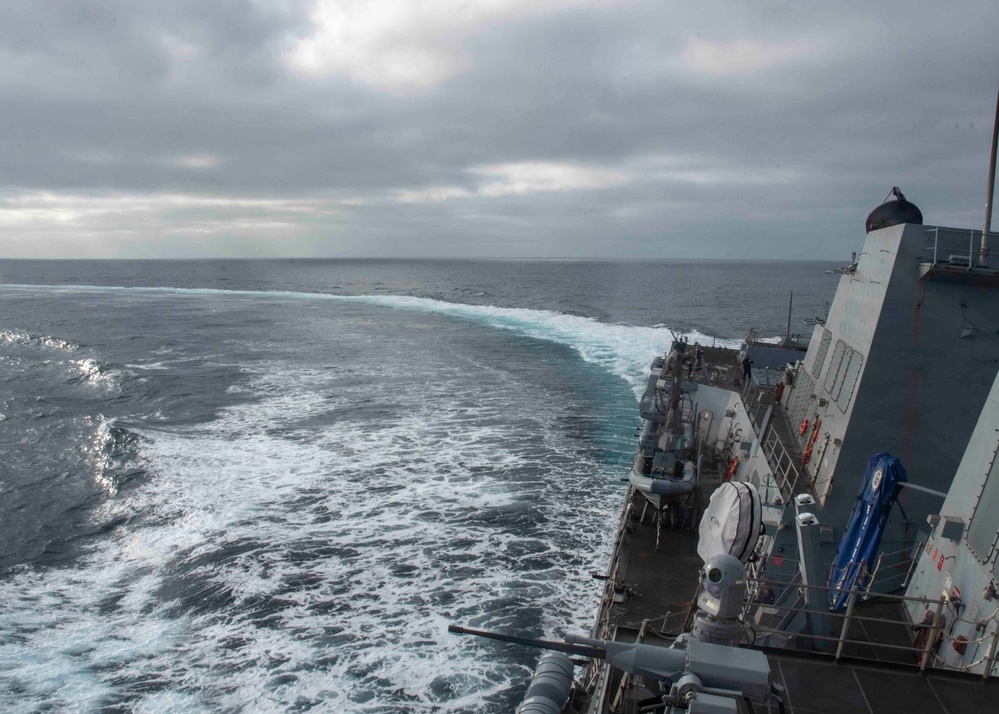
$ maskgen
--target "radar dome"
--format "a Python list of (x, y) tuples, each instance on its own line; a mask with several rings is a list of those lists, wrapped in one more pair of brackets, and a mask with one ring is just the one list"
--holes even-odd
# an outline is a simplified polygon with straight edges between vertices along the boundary
[(922, 213), (916, 205), (908, 201), (897, 187), (893, 187), (891, 194), (895, 196), (897, 200), (883, 203), (872, 211), (868, 216), (866, 222), (866, 233), (884, 228), (907, 223), (921, 225), (923, 221)]

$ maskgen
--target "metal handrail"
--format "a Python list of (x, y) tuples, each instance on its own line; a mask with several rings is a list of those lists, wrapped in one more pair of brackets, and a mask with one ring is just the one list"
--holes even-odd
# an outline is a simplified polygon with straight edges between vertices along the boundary
[[(933, 235), (933, 266), (940, 262), (940, 252), (946, 252), (947, 261), (953, 263), (953, 257), (967, 259), (967, 265), (963, 267), (970, 271), (976, 266), (974, 258), (976, 241), (981, 239), (982, 231), (934, 227), (925, 230)], [(967, 253), (960, 251), (940, 247), (940, 232), (957, 236), (969, 233), (969, 245)]]
[(604, 638), (608, 637), (610, 626), (610, 606), (619, 583), (619, 572), (621, 561), (621, 552), (624, 542), (624, 534), (630, 526), (631, 519), (633, 515), (633, 500), (634, 487), (629, 483), (625, 498), (625, 506), (620, 517), (615, 540), (616, 545), (611, 557), (611, 562), (602, 597), (601, 606), (604, 616), (595, 622), (591, 632), (593, 637)]
[[(771, 423), (760, 444), (764, 454), (775, 475), (780, 475), (779, 487), (785, 500), (793, 494), (800, 478), (800, 472), (795, 464), (794, 460), (777, 433), (775, 429)], [(793, 473), (793, 480), (789, 477)]]
[[(912, 553), (921, 551), (923, 543), (919, 542), (917, 547), (910, 546), (891, 551), (882, 552), (878, 557), (874, 570), (868, 573), (870, 581), (865, 588), (869, 591), (877, 581), (883, 583), (894, 579), (901, 579), (899, 587), (903, 587), (907, 584), (915, 563), (918, 559), (910, 557)], [(897, 572), (885, 575), (879, 579), (878, 575), (882, 572), (882, 568), (888, 569), (906, 563), (906, 571), (904, 575)]]
[[(805, 585), (798, 582), (792, 588), (799, 590), (816, 590), (829, 592), (849, 592), (846, 611), (843, 616), (843, 623), (838, 634), (822, 634), (810, 633), (806, 636), (817, 641), (837, 642), (836, 652), (833, 656), (836, 661), (840, 659), (847, 644), (872, 645), (919, 654), (920, 650), (916, 647), (883, 642), (873, 642), (869, 639), (849, 638), (850, 625), (854, 622), (872, 622), (885, 623), (885, 618), (857, 614), (854, 609), (858, 597), (863, 597), (867, 592), (863, 589), (853, 588), (847, 591), (837, 588), (813, 585)], [(829, 609), (806, 608), (789, 605), (781, 605), (776, 602), (765, 606), (776, 612), (829, 615)], [(756, 625), (753, 629), (758, 633), (777, 635), (788, 635), (788, 631)], [(935, 601), (924, 598), (909, 598), (900, 596), (895, 599), (915, 601), (925, 604), (937, 604), (938, 611), (942, 610), (943, 598)], [(899, 619), (896, 623), (909, 628), (909, 621)], [(940, 622), (938, 617), (934, 622)], [(775, 583), (774, 581), (761, 581)]]
[[(933, 663), (938, 668), (956, 671), (969, 671), (981, 664), (985, 663), (982, 673), (984, 679), (989, 678), (999, 659), (999, 609), (987, 619), (996, 623), (996, 629), (992, 632), (987, 631), (976, 641), (983, 642), (992, 638), (987, 656), (967, 664), (950, 664), (935, 654), (938, 640), (945, 638), (944, 625), (944, 608), (950, 606), (946, 597), (933, 598), (899, 595), (880, 595), (881, 600), (899, 603), (911, 602), (934, 608), (926, 643), (920, 648), (916, 647), (849, 637), (850, 625), (855, 622), (867, 622), (886, 623), (885, 617), (856, 614), (855, 607), (857, 600), (867, 596), (868, 588), (853, 588), (849, 590), (821, 585), (803, 585), (800, 581), (790, 583), (762, 578), (747, 578), (748, 583), (758, 589), (765, 585), (785, 586), (784, 591), (795, 589), (800, 591), (811, 590), (833, 593), (848, 593), (846, 612), (842, 615), (833, 614), (837, 617), (843, 617), (843, 622), (837, 635), (808, 633), (807, 637), (820, 641), (837, 642), (836, 651), (832, 656), (837, 661), (841, 658), (847, 644), (857, 644), (910, 652), (919, 656), (918, 667), (923, 672)], [(793, 605), (779, 604), (779, 599), (772, 603), (752, 603), (758, 607), (768, 607), (772, 613), (830, 614), (828, 609), (803, 608)], [(773, 635), (789, 635), (789, 631), (756, 625), (752, 628), (758, 633)], [(907, 618), (886, 620), (911, 629), (911, 624)], [(748, 607), (743, 616), (748, 615)]]
[[(925, 604), (934, 603), (943, 598), (928, 598), (924, 596), (910, 596), (895, 594), (878, 595), (887, 600), (896, 600), (900, 602), (913, 602)], [(844, 588), (832, 586), (813, 584), (815, 585), (800, 585), (797, 587), (806, 588), (813, 590), (824, 591), (828, 593), (849, 593), (850, 591)], [(763, 578), (747, 578), (747, 580), (759, 580), (765, 583), (776, 582)]]
[[(991, 640), (987, 654), (972, 662), (952, 664), (936, 654), (939, 641), (956, 639), (945, 632), (944, 608), (952, 609), (946, 597), (934, 599), (901, 595), (881, 595), (880, 599), (898, 603), (912, 602), (933, 608), (933, 618), (926, 626), (928, 630), (926, 642), (922, 646), (904, 645), (848, 636), (854, 622), (869, 622), (878, 623), (893, 622), (908, 629), (915, 629), (905, 615), (896, 620), (882, 617), (858, 614), (855, 609), (858, 598), (867, 597), (867, 588), (853, 588), (848, 591), (839, 588), (817, 585), (804, 585), (799, 581), (789, 583), (761, 578), (747, 577), (747, 584), (751, 590), (759, 591), (765, 585), (786, 586), (782, 595), (791, 590), (802, 592), (809, 590), (843, 593), (849, 593), (845, 614), (833, 613), (833, 617), (843, 617), (838, 633), (821, 634), (807, 633), (802, 636), (818, 641), (836, 643), (835, 653), (828, 654), (837, 662), (842, 658), (847, 645), (853, 644), (912, 653), (916, 658), (911, 665), (923, 672), (929, 667), (954, 671), (970, 672), (984, 664), (981, 674), (984, 680), (993, 675), (993, 670), (999, 663), (999, 608), (985, 620), (985, 632), (973, 642), (980, 643)], [(816, 614), (830, 616), (830, 610), (800, 607), (801, 598), (795, 599), (794, 604), (781, 604), (781, 597), (771, 603), (748, 602), (741, 619), (747, 618), (752, 607), (765, 608), (772, 614), (786, 613), (784, 620), (791, 614)], [(752, 626), (756, 634), (786, 636), (796, 634), (784, 629), (757, 625)], [(988, 625), (990, 621), (995, 624), (995, 629), (989, 632)], [(852, 654), (855, 659), (867, 659), (862, 655)]]
[[(794, 493), (802, 474), (771, 422), (760, 436), (760, 443), (768, 463), (775, 476), (779, 475), (778, 486), (783, 496), (786, 500)], [(750, 380), (746, 380), (741, 393), (743, 405), (755, 430), (762, 425), (762, 414), (775, 403), (764, 398), (771, 395), (770, 389), (761, 389), (752, 384)]]
[(765, 414), (766, 409), (774, 403), (765, 399), (772, 394), (771, 390), (757, 387), (750, 380), (746, 380), (741, 393), (743, 404), (754, 428), (762, 426), (761, 414)]
[[(917, 655), (921, 650), (916, 647), (885, 642), (876, 642), (866, 639), (843, 637), (842, 631), (839, 635), (824, 635), (809, 633), (805, 636), (811, 639), (827, 642), (834, 642), (848, 644), (857, 644), (911, 652)], [(757, 625), (753, 628), (758, 634), (777, 635), (795, 634), (787, 631)], [(848, 628), (849, 622), (860, 619), (854, 614), (851, 620), (847, 621), (844, 615), (844, 627)], [(841, 652), (838, 656), (834, 655), (834, 660), (842, 657)], [(799, 612), (816, 612), (803, 609)], [(877, 618), (868, 618), (869, 621), (877, 621)]]

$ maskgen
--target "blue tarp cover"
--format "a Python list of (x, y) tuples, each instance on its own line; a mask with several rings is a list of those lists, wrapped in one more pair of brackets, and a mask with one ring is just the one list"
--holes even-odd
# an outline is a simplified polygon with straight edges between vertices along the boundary
[(850, 589), (867, 587), (869, 579), (868, 571), (873, 569), (885, 525), (902, 483), (907, 481), (906, 473), (899, 460), (886, 452), (879, 452), (868, 461), (865, 477), (849, 522), (839, 546), (830, 576), (830, 587), (842, 590), (830, 593), (830, 609), (837, 610), (845, 606)]

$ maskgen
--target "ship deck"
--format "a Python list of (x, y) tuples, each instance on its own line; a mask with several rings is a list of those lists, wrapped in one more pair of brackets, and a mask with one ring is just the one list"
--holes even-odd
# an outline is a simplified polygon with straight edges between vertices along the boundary
[[(914, 668), (893, 668), (886, 664), (823, 660), (792, 652), (768, 652), (771, 671), (786, 690), (786, 710), (792, 714), (852, 714), (856, 713), (885, 714), (899, 712), (918, 714), (953, 714), (966, 711), (988, 711), (994, 709), (998, 690), (991, 681), (983, 682), (981, 677), (934, 671), (922, 674)], [(757, 706), (757, 711), (777, 711), (776, 706), (764, 707)]]
[[(912, 648), (913, 634), (900, 603), (875, 599), (857, 603), (841, 656), (836, 660), (829, 654), (792, 649), (754, 647), (766, 653), (774, 679), (785, 688), (785, 712), (805, 714), (844, 714), (848, 713), (893, 714), (898, 711), (953, 714), (965, 710), (992, 710), (998, 691), (993, 680), (983, 681), (982, 676), (935, 670), (920, 671)], [(642, 494), (631, 489), (623, 511), (604, 600), (592, 635), (619, 641), (669, 645), (683, 629), (699, 589), (702, 561), (696, 552), (699, 512), (722, 481), (721, 468), (709, 453), (697, 490), (688, 505), (666, 509), (659, 527)], [(652, 692), (643, 686), (641, 679), (607, 668), (590, 679), (598, 706), (586, 711), (636, 714)], [(742, 392), (741, 368), (735, 351), (706, 348), (706, 360), (721, 373), (715, 385)], [(802, 458), (786, 415), (779, 404), (774, 406), (773, 425), (781, 433), (793, 458)], [(841, 631), (842, 616), (831, 615), (835, 632)], [(757, 705), (756, 711), (777, 711), (776, 705)], [(808, 487), (805, 483), (794, 484), (795, 493)]]
[[(994, 679), (983, 681), (982, 676), (935, 670), (920, 672), (913, 654), (898, 648), (912, 646), (912, 631), (903, 625), (898, 603), (874, 600), (857, 604), (855, 614), (872, 619), (853, 621), (843, 657), (837, 662), (831, 655), (790, 649), (753, 647), (766, 653), (774, 679), (785, 688), (785, 711), (791, 714), (895, 714), (900, 711), (922, 714), (954, 714), (961, 711), (991, 711), (999, 694)], [(697, 531), (683, 528), (683, 520), (665, 523), (660, 535), (660, 548), (656, 550), (656, 526), (649, 517), (639, 522), (644, 499), (636, 492), (630, 503), (630, 526), (625, 528), (617, 577), (627, 591), (608, 610), (611, 637), (617, 641), (669, 645), (681, 630), (699, 587), (699, 571), (703, 563), (696, 552)], [(638, 714), (639, 704), (653, 694), (637, 679), (628, 678), (623, 689), (621, 672), (607, 672), (605, 702), (617, 701), (617, 707), (596, 709), (624, 714)], [(702, 481), (702, 498), (706, 499), (722, 480), (717, 472)], [(778, 711), (777, 707), (756, 705), (756, 711)]]

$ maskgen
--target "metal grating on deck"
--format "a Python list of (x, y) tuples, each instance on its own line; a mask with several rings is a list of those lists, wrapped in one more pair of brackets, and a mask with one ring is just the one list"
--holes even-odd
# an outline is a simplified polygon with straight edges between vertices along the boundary
[[(983, 683), (981, 677), (948, 675), (937, 673), (921, 674), (868, 665), (836, 664), (832, 662), (767, 653), (774, 678), (785, 686), (787, 694), (787, 713), (792, 714), (954, 714), (958, 712), (994, 712), (999, 691), (992, 683)], [(773, 705), (768, 711), (777, 712)], [(757, 711), (767, 710), (758, 706)]]

